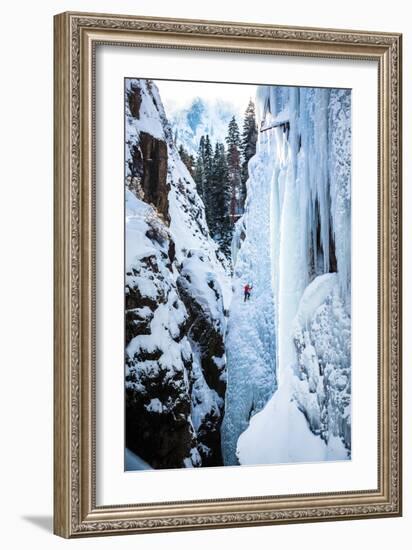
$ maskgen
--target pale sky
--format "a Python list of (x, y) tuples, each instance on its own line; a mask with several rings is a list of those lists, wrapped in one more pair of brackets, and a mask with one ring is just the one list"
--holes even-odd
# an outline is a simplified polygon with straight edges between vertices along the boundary
[(177, 109), (189, 106), (194, 99), (199, 97), (208, 102), (213, 102), (219, 99), (232, 105), (237, 112), (243, 114), (246, 108), (250, 98), (255, 102), (255, 97), (257, 86), (245, 84), (231, 84), (177, 81), (154, 80), (159, 89), (160, 95), (166, 111), (166, 114), (170, 115)]

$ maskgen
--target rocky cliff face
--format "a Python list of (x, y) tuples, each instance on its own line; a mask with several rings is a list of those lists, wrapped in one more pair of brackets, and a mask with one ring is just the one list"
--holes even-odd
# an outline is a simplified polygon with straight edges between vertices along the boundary
[(192, 467), (221, 464), (220, 433), (226, 385), (226, 363), (223, 340), (225, 331), (224, 298), (229, 295), (229, 279), (217, 257), (217, 247), (209, 235), (205, 220), (203, 203), (197, 194), (194, 182), (175, 149), (170, 128), (156, 86), (149, 80), (128, 79), (125, 92), (126, 128), (126, 227), (125, 289), (126, 446), (154, 468)]

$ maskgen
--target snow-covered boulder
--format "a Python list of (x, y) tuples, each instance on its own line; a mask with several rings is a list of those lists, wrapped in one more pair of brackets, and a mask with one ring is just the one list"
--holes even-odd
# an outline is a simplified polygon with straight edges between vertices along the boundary
[(295, 320), (294, 340), (297, 352), (297, 364), (295, 372), (293, 395), (299, 409), (303, 412), (313, 433), (319, 435), (327, 444), (336, 437), (340, 438), (350, 455), (351, 443), (351, 320), (339, 291), (337, 273), (320, 275), (306, 288), (301, 300)]

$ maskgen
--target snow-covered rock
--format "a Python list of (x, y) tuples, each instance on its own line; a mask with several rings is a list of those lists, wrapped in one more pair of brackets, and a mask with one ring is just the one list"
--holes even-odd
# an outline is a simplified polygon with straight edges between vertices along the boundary
[[(176, 151), (170, 127), (156, 86), (149, 80), (127, 79), (125, 95), (126, 115), (126, 248), (125, 252), (126, 276), (125, 284), (126, 404), (126, 447), (152, 468), (171, 468), (221, 464), (220, 433), (226, 384), (226, 365), (223, 341), (226, 324), (224, 312), (230, 293), (229, 279), (217, 257), (217, 246), (210, 237), (205, 219), (203, 203), (197, 194), (195, 184)], [(136, 464), (136, 460), (129, 460), (127, 464)]]
[[(339, 438), (350, 454), (351, 446), (351, 320), (341, 294), (336, 272), (319, 276), (306, 288), (301, 300), (295, 320), (294, 340), (297, 352), (297, 364), (294, 371), (293, 386), (293, 397), (299, 409), (303, 412), (313, 433), (320, 436), (328, 445), (331, 439)], [(333, 458), (334, 452), (328, 454)]]

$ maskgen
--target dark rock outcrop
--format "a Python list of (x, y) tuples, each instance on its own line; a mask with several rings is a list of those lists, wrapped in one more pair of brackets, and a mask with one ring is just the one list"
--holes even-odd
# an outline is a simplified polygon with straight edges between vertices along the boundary
[(167, 181), (167, 147), (164, 141), (157, 139), (146, 133), (141, 132), (139, 144), (133, 145), (131, 152), (131, 160), (129, 161), (131, 176), (131, 186), (136, 194), (146, 202), (153, 205), (166, 222), (169, 223), (170, 219), (168, 211), (168, 195), (170, 187)]
[[(148, 357), (137, 357), (132, 360), (132, 364), (140, 363), (139, 373), (134, 369), (129, 369), (130, 374), (126, 378), (126, 440), (128, 448), (138, 454), (155, 469), (180, 468), (186, 466), (185, 460), (191, 457), (192, 449), (196, 450), (197, 440), (192, 425), (188, 420), (190, 416), (191, 404), (190, 392), (186, 386), (183, 369), (172, 374), (166, 369), (161, 367), (159, 349), (155, 359)], [(190, 361), (185, 366), (189, 367)]]
[(132, 83), (130, 89), (127, 93), (127, 98), (130, 111), (131, 115), (138, 120), (140, 117), (140, 108), (142, 100), (141, 89), (136, 83)]

